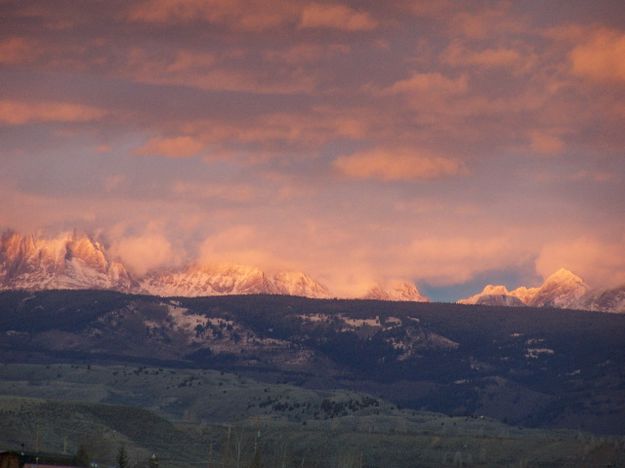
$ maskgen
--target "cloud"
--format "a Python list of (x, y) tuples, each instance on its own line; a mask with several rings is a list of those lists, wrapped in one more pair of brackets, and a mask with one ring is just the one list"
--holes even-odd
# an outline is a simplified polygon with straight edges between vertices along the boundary
[(569, 56), (572, 66), (573, 73), (593, 80), (611, 82), (621, 82), (625, 81), (625, 33), (605, 29), (597, 32), (584, 42), (574, 47)]
[(217, 183), (211, 182), (201, 183), (185, 181), (175, 181), (172, 186), (172, 193), (184, 199), (194, 198), (203, 199), (215, 199), (241, 203), (250, 202), (255, 199), (256, 193), (252, 186), (244, 184), (239, 184)]
[(468, 88), (468, 82), (466, 76), (461, 76), (457, 78), (450, 78), (438, 72), (429, 72), (425, 73), (415, 72), (409, 78), (397, 81), (382, 91), (382, 94), (391, 95), (405, 93), (428, 93), (433, 92), (447, 94), (460, 94), (466, 92)]
[(459, 161), (445, 157), (416, 152), (412, 152), (403, 150), (395, 151), (380, 149), (372, 150), (339, 157), (333, 163), (334, 167), (346, 176), (358, 179), (375, 179), (385, 181), (428, 180), (457, 175), (463, 172), (463, 164)]
[(111, 252), (114, 256), (119, 257), (130, 270), (134, 274), (140, 277), (151, 270), (159, 267), (170, 266), (174, 266), (179, 258), (166, 237), (157, 233), (146, 232), (140, 235), (124, 237), (115, 240), (111, 246)]
[(266, 60), (274, 62), (280, 62), (290, 64), (298, 64), (314, 62), (339, 55), (343, 55), (348, 54), (351, 50), (351, 46), (344, 44), (337, 44), (323, 45), (312, 43), (301, 43), (284, 49), (276, 50), (271, 49), (263, 52), (263, 56)]
[[(521, 242), (515, 242), (515, 234), (496, 236), (483, 235), (479, 238), (456, 236), (419, 237), (413, 240), (401, 253), (403, 260), (409, 259), (414, 271), (413, 275), (432, 284), (459, 284), (469, 280), (476, 274), (485, 271), (510, 267), (517, 267), (527, 261), (529, 250)], [(509, 247), (515, 245), (514, 249)]]
[(456, 41), (451, 44), (445, 51), (441, 57), (444, 62), (453, 66), (477, 66), (486, 68), (511, 67), (521, 64), (526, 64), (528, 57), (526, 53), (524, 58), (520, 52), (513, 48), (501, 47), (489, 48), (477, 50), (471, 50), (465, 47)]
[(510, 14), (510, 8), (511, 4), (507, 2), (503, 2), (486, 8), (479, 8), (475, 11), (461, 11), (455, 14), (448, 24), (452, 33), (460, 34), (472, 39), (483, 39), (500, 35), (508, 35), (521, 32), (525, 32), (529, 29), (526, 23), (526, 18), (521, 15), (514, 15)]
[(94, 107), (85, 105), (63, 102), (28, 102), (9, 100), (0, 100), (0, 123), (5, 123), (11, 125), (21, 125), (36, 122), (61, 122), (70, 123), (87, 122), (101, 119), (105, 114), (104, 110)]
[(195, 156), (204, 148), (204, 144), (191, 136), (176, 136), (178, 137), (160, 138), (155, 138), (151, 139), (142, 146), (134, 151), (138, 155), (161, 156), (175, 158), (182, 158)]
[(540, 131), (532, 131), (530, 134), (530, 145), (531, 149), (538, 153), (545, 155), (556, 155), (562, 152), (565, 146), (565, 145), (561, 138), (552, 134)]
[(296, 67), (283, 67), (243, 64), (236, 62), (223, 63), (226, 59), (217, 54), (184, 49), (159, 51), (157, 54), (145, 48), (135, 47), (126, 51), (123, 65), (118, 67), (115, 74), (140, 83), (187, 87), (210, 91), (250, 92), (262, 94), (281, 94), (310, 93), (316, 88), (317, 78), (314, 72)]
[(233, 29), (238, 30), (258, 32), (279, 26), (294, 17), (293, 8), (288, 2), (275, 2), (269, 7), (262, 1), (216, 0), (146, 0), (130, 7), (125, 18), (132, 22), (140, 22), (164, 25), (185, 23), (202, 22), (225, 25)]
[(41, 48), (32, 40), (19, 37), (10, 37), (0, 41), (0, 64), (11, 65), (27, 63), (37, 58), (41, 53)]
[(278, 2), (227, 0), (146, 0), (130, 8), (125, 17), (132, 22), (142, 22), (162, 25), (201, 22), (224, 25), (232, 29), (251, 32), (259, 32), (290, 25), (297, 26), (302, 29), (313, 28), (335, 29), (346, 31), (368, 31), (376, 28), (379, 24), (368, 12), (360, 11), (344, 4), (325, 4), (317, 3), (303, 4), (299, 2)]
[(269, 248), (263, 246), (262, 233), (252, 225), (235, 225), (219, 231), (205, 238), (199, 249), (199, 259), (201, 263), (210, 263), (230, 262), (259, 267), (265, 269), (280, 269), (284, 264), (273, 254)]
[(558, 269), (564, 267), (578, 274), (592, 286), (599, 287), (617, 286), (625, 284), (625, 237), (617, 241), (603, 240), (588, 236), (584, 236), (567, 240), (565, 239), (547, 244), (541, 250), (536, 262), (536, 271), (546, 277)]
[(367, 31), (377, 28), (378, 22), (366, 12), (359, 11), (347, 6), (339, 4), (327, 4), (313, 3), (306, 6), (301, 13), (300, 28), (322, 28), (335, 29), (349, 31)]

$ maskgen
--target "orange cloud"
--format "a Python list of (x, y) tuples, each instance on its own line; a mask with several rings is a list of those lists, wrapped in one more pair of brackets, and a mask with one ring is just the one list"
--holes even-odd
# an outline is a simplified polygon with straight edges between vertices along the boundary
[(266, 60), (291, 64), (297, 64), (317, 61), (325, 58), (350, 53), (351, 47), (344, 44), (332, 44), (327, 46), (310, 43), (302, 43), (283, 50), (270, 50), (263, 53), (263, 55)]
[(564, 142), (557, 136), (540, 131), (532, 131), (530, 134), (530, 147), (535, 151), (541, 154), (548, 155), (555, 155), (561, 153), (565, 146)]
[(130, 8), (127, 14), (127, 19), (134, 22), (142, 22), (160, 24), (203, 22), (226, 25), (233, 29), (258, 32), (286, 25), (297, 25), (301, 29), (314, 28), (336, 29), (346, 31), (365, 31), (375, 29), (379, 24), (369, 13), (357, 10), (343, 4), (328, 4), (314, 3), (303, 5), (297, 2), (276, 2), (225, 0), (147, 0)]
[(287, 67), (278, 69), (274, 66), (253, 71), (220, 64), (215, 54), (205, 53), (188, 50), (181, 50), (170, 53), (154, 54), (143, 48), (132, 48), (127, 52), (125, 64), (118, 70), (120, 75), (138, 82), (163, 85), (184, 86), (205, 90), (236, 91), (262, 93), (289, 94), (314, 91), (317, 83), (315, 73), (297, 68)]
[(589, 237), (581, 237), (575, 239), (559, 241), (548, 244), (543, 247), (536, 261), (536, 271), (545, 277), (562, 267), (578, 273), (592, 286), (616, 286), (625, 284), (625, 237), (618, 241), (607, 241)]
[(379, 23), (366, 12), (362, 12), (341, 4), (325, 4), (313, 3), (306, 6), (301, 13), (300, 28), (327, 28), (351, 31), (365, 31), (375, 29)]
[(570, 53), (569, 57), (571, 61), (573, 73), (593, 80), (602, 81), (625, 81), (625, 34), (620, 32), (609, 30), (602, 30), (597, 32), (588, 40), (583, 43), (576, 46)]
[(258, 240), (261, 236), (256, 227), (248, 225), (236, 225), (214, 234), (206, 238), (202, 243), (199, 250), (199, 260), (203, 263), (209, 263), (230, 262), (261, 267), (268, 267), (279, 269), (285, 266), (285, 263), (279, 259), (269, 250), (260, 245)]
[(111, 253), (115, 256), (121, 258), (126, 266), (128, 266), (132, 273), (141, 276), (152, 269), (164, 266), (174, 266), (177, 255), (168, 239), (161, 234), (148, 232), (137, 236), (122, 237), (116, 240), (111, 247)]
[(444, 62), (454, 66), (463, 65), (472, 65), (484, 67), (509, 67), (519, 63), (523, 60), (520, 52), (514, 49), (501, 47), (483, 49), (476, 51), (467, 49), (457, 42), (453, 42), (447, 49), (442, 56)]
[(376, 179), (386, 181), (415, 180), (421, 179), (425, 180), (457, 175), (463, 171), (463, 165), (459, 161), (439, 156), (402, 151), (395, 152), (379, 149), (338, 157), (333, 164), (340, 172), (349, 177), (360, 179)]
[(462, 76), (454, 79), (437, 72), (431, 73), (413, 73), (410, 78), (404, 79), (396, 82), (383, 90), (383, 94), (394, 94), (418, 92), (426, 93), (429, 92), (435, 92), (449, 94), (458, 94), (463, 93), (468, 89), (468, 84), (466, 76)]
[(10, 65), (26, 63), (31, 61), (40, 55), (40, 50), (32, 40), (28, 40), (20, 37), (11, 37), (0, 41), (0, 64), (5, 64)]
[(153, 138), (139, 148), (135, 150), (135, 154), (140, 155), (154, 155), (175, 158), (191, 157), (196, 155), (204, 148), (204, 144), (193, 137), (187, 136), (177, 136), (179, 137), (161, 138)]
[(456, 14), (449, 23), (452, 32), (456, 33), (460, 33), (469, 38), (474, 39), (482, 39), (499, 34), (508, 34), (517, 32), (528, 31), (525, 18), (518, 16), (510, 15), (510, 4), (506, 2), (502, 2), (499, 4), (491, 7), (478, 9), (477, 11), (464, 11)]
[(127, 14), (127, 19), (134, 22), (142, 22), (160, 24), (202, 22), (225, 24), (235, 29), (250, 31), (263, 31), (280, 25), (293, 16), (292, 9), (288, 2), (276, 2), (269, 7), (263, 2), (227, 0), (146, 0), (130, 8)]
[[(479, 238), (471, 237), (465, 237), (427, 236), (416, 238), (406, 246), (401, 246), (401, 250), (393, 253), (393, 257), (396, 262), (408, 262), (411, 266), (410, 276), (420, 278), (434, 284), (448, 284), (461, 283), (470, 279), (476, 274), (485, 270), (522, 265), (527, 260), (532, 250), (516, 235), (510, 233), (497, 236), (491, 236), (483, 233)], [(509, 248), (513, 244), (515, 248)]]
[(256, 194), (254, 190), (251, 186), (243, 184), (236, 184), (200, 183), (184, 181), (176, 181), (172, 186), (172, 191), (175, 195), (180, 196), (186, 199), (190, 198), (209, 199), (218, 199), (236, 202), (249, 202), (254, 200)]
[(0, 123), (5, 123), (11, 125), (20, 125), (35, 122), (85, 122), (97, 120), (103, 117), (106, 113), (101, 109), (84, 105), (62, 102), (39, 102), (35, 103), (10, 100), (0, 100)]

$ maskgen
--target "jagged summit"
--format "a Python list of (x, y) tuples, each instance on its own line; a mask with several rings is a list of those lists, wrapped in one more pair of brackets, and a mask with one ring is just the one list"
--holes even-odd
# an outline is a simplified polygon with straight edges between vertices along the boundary
[(131, 291), (136, 287), (136, 283), (121, 263), (111, 260), (101, 244), (85, 234), (74, 232), (65, 233), (53, 238), (44, 238), (33, 235), (24, 235), (14, 232), (7, 232), (0, 238), (0, 289), (79, 289), (83, 288), (104, 289), (113, 289), (123, 291)]
[(319, 298), (326, 298), (331, 297), (331, 293), (327, 287), (315, 280), (305, 273), (293, 271), (277, 272), (273, 277), (273, 282), (278, 293), (280, 294), (301, 296)]
[(232, 263), (217, 263), (213, 264), (196, 264), (171, 271), (160, 271), (149, 274), (141, 280), (141, 287), (143, 291), (151, 294), (163, 296), (195, 296), (241, 294), (276, 294), (295, 295), (309, 297), (329, 297), (330, 293), (327, 288), (304, 273), (290, 271), (277, 273), (272, 277), (257, 267)]
[(48, 289), (111, 289), (125, 292), (144, 293), (165, 296), (187, 296), (245, 294), (274, 294), (297, 295), (309, 297), (331, 297), (329, 289), (305, 273), (289, 271), (268, 275), (258, 267), (233, 263), (210, 263), (192, 264), (181, 268), (153, 271), (138, 279), (133, 278), (122, 263), (111, 258), (102, 244), (89, 235), (75, 231), (62, 233), (54, 237), (47, 237), (29, 234), (25, 235), (12, 231), (7, 231), (0, 236), (0, 290), (21, 289), (35, 290)]
[[(244, 294), (270, 294), (291, 295), (318, 298), (334, 297), (330, 289), (305, 273), (297, 271), (283, 271), (270, 274), (255, 266), (232, 263), (198, 263), (176, 268), (153, 271), (139, 278), (134, 278), (120, 260), (111, 257), (104, 245), (92, 236), (75, 231), (62, 233), (54, 237), (50, 237), (7, 231), (0, 235), (0, 290), (26, 289), (31, 290), (62, 289), (105, 289), (163, 296), (194, 296)], [(625, 285), (617, 288), (592, 290), (580, 277), (564, 267), (549, 275), (539, 287), (519, 287), (510, 291), (506, 286), (489, 284), (479, 293), (458, 301), (459, 303), (501, 306), (555, 307), (608, 312), (625, 312)], [(429, 300), (412, 283), (404, 280), (374, 285), (363, 297), (367, 299), (425, 302)]]
[(429, 302), (429, 299), (420, 292), (414, 284), (404, 281), (396, 281), (384, 286), (379, 284), (372, 287), (363, 297), (365, 299), (369, 299), (393, 301), (404, 301), (425, 302)]
[(590, 292), (590, 287), (578, 276), (565, 268), (561, 268), (546, 278), (542, 285), (533, 288), (523, 287), (510, 291), (503, 285), (487, 285), (482, 292), (467, 298), (458, 301), (458, 303), (467, 304), (498, 305), (525, 305), (535, 307), (550, 307), (586, 309), (587, 296)]
[(150, 294), (162, 296), (193, 296), (265, 293), (273, 293), (272, 286), (269, 280), (261, 270), (255, 267), (246, 265), (218, 263), (219, 264), (195, 264), (174, 270), (153, 272), (144, 277), (140, 282), (142, 290)]
[(565, 268), (561, 268), (546, 279), (535, 294), (528, 302), (528, 305), (541, 307), (545, 306), (567, 308), (577, 308), (580, 299), (591, 290), (589, 287), (581, 278)]
[(497, 306), (521, 306), (525, 305), (525, 302), (514, 294), (516, 290), (512, 292), (507, 289), (505, 285), (497, 285), (487, 284), (481, 292), (467, 298), (459, 300), (458, 303), (465, 304), (490, 305)]

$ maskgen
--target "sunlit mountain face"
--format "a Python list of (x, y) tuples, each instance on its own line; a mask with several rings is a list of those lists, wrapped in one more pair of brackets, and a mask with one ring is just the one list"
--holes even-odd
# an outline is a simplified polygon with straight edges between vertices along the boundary
[[(74, 231), (49, 238), (7, 231), (0, 238), (0, 290), (27, 290), (32, 291), (70, 289), (108, 290), (165, 297), (192, 297), (238, 295), (280, 295), (327, 299), (339, 297), (331, 285), (327, 286), (303, 272), (291, 271), (268, 272), (257, 266), (222, 262), (194, 262), (174, 267), (155, 268), (143, 274), (132, 274), (124, 263), (92, 236)], [(541, 285), (533, 287), (522, 286), (512, 290), (503, 285), (487, 284), (481, 292), (456, 302), (460, 304), (475, 305), (544, 307), (574, 309), (605, 312), (625, 312), (625, 286), (610, 288), (603, 286), (593, 289), (571, 271), (562, 268), (547, 277)], [(363, 295), (341, 297), (381, 301), (429, 302), (429, 298), (420, 292), (414, 284), (407, 281), (392, 281), (385, 284), (375, 284)]]
[(55, 289), (92, 288), (165, 295), (277, 294), (412, 301), (440, 300), (497, 305), (621, 311), (625, 278), (625, 109), (625, 6), (619, 1), (489, 2), (370, 1), (142, 0), (105, 2), (2, 1), (0, 37), (0, 230), (7, 233), (2, 242), (2, 288)]

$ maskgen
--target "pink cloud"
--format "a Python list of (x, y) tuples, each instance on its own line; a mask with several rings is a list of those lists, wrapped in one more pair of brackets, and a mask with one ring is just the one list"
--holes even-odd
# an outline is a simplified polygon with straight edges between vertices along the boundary
[(569, 56), (571, 61), (573, 73), (594, 80), (608, 82), (621, 82), (625, 81), (625, 33), (612, 30), (601, 29), (590, 36), (574, 47)]
[(206, 22), (226, 25), (234, 29), (259, 32), (279, 26), (293, 17), (293, 9), (288, 2), (276, 2), (269, 6), (265, 2), (255, 1), (223, 0), (145, 0), (129, 8), (127, 15), (127, 19), (133, 22), (142, 22), (166, 25), (167, 24)]
[(173, 266), (180, 253), (176, 253), (168, 239), (159, 233), (151, 232), (147, 232), (139, 235), (116, 238), (111, 247), (111, 252), (114, 256), (119, 257), (130, 270), (137, 276), (141, 276), (152, 269), (164, 266)]
[(31, 39), (27, 39), (20, 37), (10, 37), (0, 41), (0, 64), (10, 65), (28, 63), (40, 56), (42, 48)]
[(12, 125), (20, 125), (35, 122), (66, 122), (68, 123), (87, 122), (101, 119), (105, 115), (105, 111), (95, 107), (79, 104), (49, 101), (43, 102), (29, 102), (9, 100), (0, 100), (0, 122)]
[(380, 149), (376, 149), (339, 157), (334, 162), (334, 167), (346, 176), (358, 179), (376, 179), (384, 181), (419, 180), (426, 180), (457, 175), (463, 172), (463, 164), (456, 160), (440, 156), (403, 150), (396, 151)]
[(221, 63), (217, 54), (186, 50), (165, 51), (155, 54), (145, 49), (136, 47), (127, 51), (123, 65), (118, 68), (116, 74), (141, 83), (190, 87), (205, 90), (248, 92), (274, 94), (308, 93), (314, 91), (318, 82), (315, 74), (296, 67), (279, 68), (273, 67), (250, 70), (244, 66)]
[(152, 155), (169, 157), (174, 158), (178, 158), (191, 157), (197, 155), (204, 147), (203, 143), (190, 136), (176, 136), (178, 137), (160, 138), (153, 138), (140, 147), (135, 150), (135, 154), (140, 155)]
[(521, 66), (527, 69), (533, 59), (532, 55), (524, 54), (513, 48), (504, 47), (486, 48), (475, 50), (469, 48), (456, 41), (451, 44), (445, 51), (442, 56), (442, 60), (446, 63), (455, 66), (475, 66), (488, 68), (509, 67), (516, 67)]
[(466, 92), (468, 88), (467, 76), (461, 76), (457, 78), (451, 78), (437, 72), (431, 73), (421, 73), (417, 72), (412, 74), (409, 78), (397, 81), (383, 90), (383, 94), (395, 94), (416, 92), (425, 93), (433, 92), (449, 94), (458, 94)]
[(564, 239), (546, 244), (541, 250), (536, 262), (536, 270), (544, 277), (563, 267), (580, 274), (592, 286), (617, 286), (625, 284), (625, 237), (618, 240), (603, 240), (590, 236), (584, 236), (572, 239)]
[(349, 45), (341, 44), (321, 45), (312, 43), (302, 43), (284, 49), (276, 50), (273, 49), (263, 52), (264, 58), (270, 61), (277, 62), (281, 62), (291, 64), (297, 64), (315, 62), (330, 57), (347, 54), (350, 52), (351, 48)]
[(554, 155), (559, 154), (563, 151), (565, 144), (561, 138), (556, 135), (541, 131), (530, 131), (530, 145), (531, 149), (540, 154), (549, 155)]
[(311, 3), (305, 7), (301, 13), (301, 17), (299, 26), (302, 28), (322, 28), (335, 29), (349, 31), (366, 31), (374, 29), (378, 26), (378, 22), (366, 12), (356, 10), (348, 6), (337, 4), (331, 4)]

